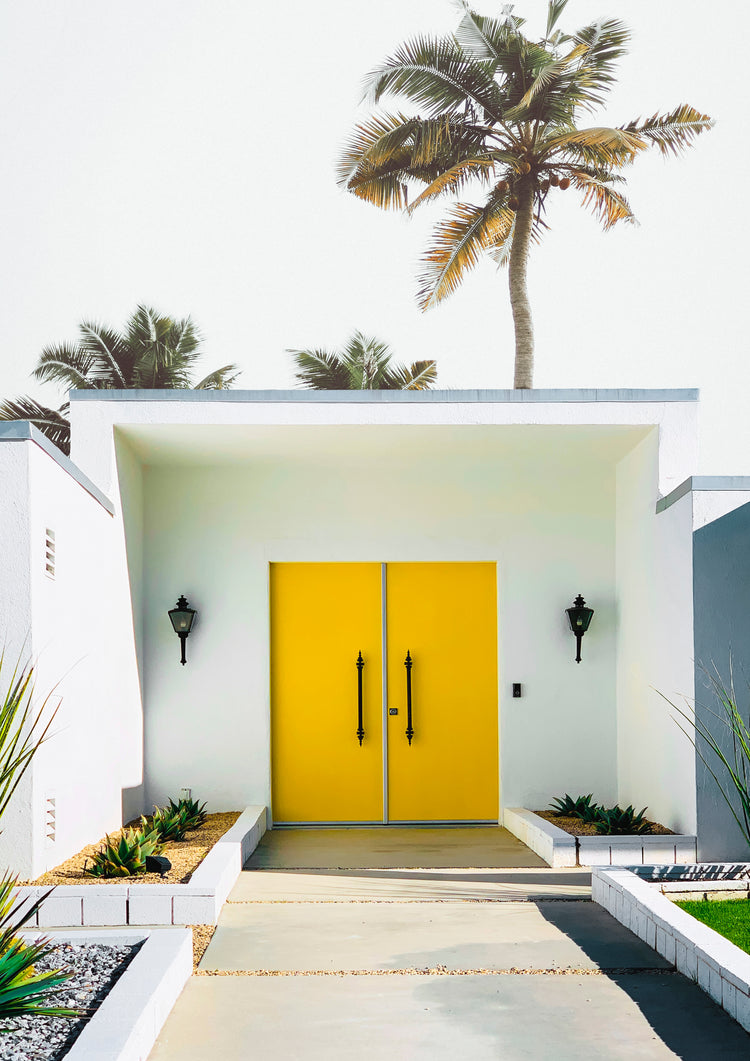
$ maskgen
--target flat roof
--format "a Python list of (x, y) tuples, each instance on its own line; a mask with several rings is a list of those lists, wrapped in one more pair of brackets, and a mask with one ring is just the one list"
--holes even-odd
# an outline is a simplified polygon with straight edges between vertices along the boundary
[(276, 403), (374, 403), (379, 404), (402, 403), (593, 403), (611, 402), (621, 403), (698, 402), (699, 389), (500, 389), (434, 390), (395, 390), (377, 391), (361, 390), (329, 391), (305, 390), (196, 390), (192, 389), (160, 390), (110, 390), (89, 389), (69, 391), (69, 401), (165, 402)]
[(114, 515), (115, 509), (111, 501), (73, 462), (38, 429), (28, 421), (6, 421), (0, 423), (0, 443), (31, 442), (37, 445), (41, 449), (104, 508), (110, 515)]

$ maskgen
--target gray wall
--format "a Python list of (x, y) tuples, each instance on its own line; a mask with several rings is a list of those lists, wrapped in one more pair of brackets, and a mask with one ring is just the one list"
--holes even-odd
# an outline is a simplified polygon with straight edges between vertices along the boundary
[[(728, 730), (712, 712), (722, 713), (722, 708), (706, 672), (710, 673), (728, 689), (733, 679), (736, 702), (747, 724), (750, 709), (750, 503), (695, 531), (694, 536), (694, 582), (696, 715), (721, 742), (731, 762), (731, 741)], [(696, 766), (698, 789), (698, 851), (700, 860), (748, 860), (750, 850), (707, 768), (697, 754)], [(717, 762), (704, 741), (700, 745), (720, 780), (724, 781), (727, 772)]]

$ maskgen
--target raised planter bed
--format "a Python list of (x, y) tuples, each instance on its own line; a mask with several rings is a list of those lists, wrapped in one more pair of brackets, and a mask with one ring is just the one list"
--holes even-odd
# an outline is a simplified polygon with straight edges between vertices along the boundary
[(700, 891), (746, 891), (750, 872), (750, 863), (702, 864), (675, 866), (644, 866), (631, 869), (595, 867), (592, 873), (592, 899), (674, 965), (679, 972), (695, 982), (750, 1033), (750, 955), (722, 936), (675, 905), (666, 895), (671, 892)]
[[(140, 1061), (147, 1058), (165, 1021), (192, 972), (192, 936), (188, 928), (123, 929), (119, 930), (58, 930), (43, 933), (54, 942), (97, 943), (112, 946), (130, 946), (143, 941), (143, 945), (108, 993), (64, 1057), (68, 1061)], [(39, 935), (24, 929), (20, 934), (28, 939)]]
[(697, 857), (697, 837), (684, 834), (663, 834), (636, 836), (573, 836), (531, 811), (521, 808), (505, 808), (503, 815), (503, 825), (554, 868), (619, 865), (680, 864), (695, 862)]
[[(219, 913), (244, 864), (257, 845), (266, 829), (266, 807), (255, 806), (246, 808), (234, 825), (215, 844), (192, 875), (189, 883), (127, 883), (72, 885), (59, 885), (41, 907), (32, 924), (38, 927), (177, 925), (216, 924)], [(18, 891), (19, 898), (32, 900), (49, 889), (44, 886), (21, 886)]]

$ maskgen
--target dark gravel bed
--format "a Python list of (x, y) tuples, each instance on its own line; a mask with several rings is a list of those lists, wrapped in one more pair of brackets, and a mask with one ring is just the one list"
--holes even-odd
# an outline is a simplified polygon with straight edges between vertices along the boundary
[(4, 1034), (0, 1034), (0, 1061), (62, 1061), (66, 1054), (112, 986), (122, 974), (142, 944), (114, 947), (109, 945), (64, 942), (55, 946), (48, 956), (34, 966), (38, 972), (62, 968), (74, 975), (63, 984), (51, 1003), (82, 1011), (78, 1018), (58, 1018), (38, 1016), (16, 1017), (1, 1023)]

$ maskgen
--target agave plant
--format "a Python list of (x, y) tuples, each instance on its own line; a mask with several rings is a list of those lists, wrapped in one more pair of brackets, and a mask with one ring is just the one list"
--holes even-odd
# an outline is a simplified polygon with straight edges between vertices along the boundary
[[(59, 970), (37, 973), (34, 966), (51, 951), (50, 941), (44, 937), (28, 944), (17, 934), (34, 916), (39, 908), (54, 889), (50, 889), (30, 904), (18, 904), (13, 894), (17, 884), (17, 877), (6, 874), (0, 881), (0, 1019), (26, 1015), (62, 1016), (73, 1017), (78, 1015), (78, 1011), (42, 1003), (44, 996), (51, 995), (72, 975)], [(1, 1027), (0, 1032), (9, 1030)]]
[(150, 820), (141, 816), (141, 827), (144, 832), (151, 830), (158, 835), (160, 843), (183, 840), (188, 827), (186, 814), (180, 806), (173, 804), (170, 800), (170, 806), (166, 808), (155, 808)]
[(108, 835), (103, 847), (92, 856), (92, 862), (89, 867), (88, 860), (84, 867), (84, 874), (106, 878), (131, 876), (146, 872), (146, 857), (158, 854), (161, 850), (160, 837), (156, 831), (146, 831), (142, 829), (124, 829), (119, 840), (111, 842)]
[(580, 796), (575, 799), (566, 794), (563, 798), (558, 797), (552, 800), (550, 810), (558, 817), (570, 817), (577, 818), (585, 822), (591, 822), (595, 820), (599, 805), (592, 803), (592, 794)]
[(640, 812), (636, 813), (632, 804), (624, 810), (616, 805), (610, 809), (599, 808), (593, 823), (598, 833), (608, 835), (642, 835), (651, 833), (651, 824), (645, 818), (646, 806)]
[(176, 804), (170, 798), (169, 809), (175, 811), (181, 811), (185, 816), (185, 830), (188, 831), (197, 829), (205, 823), (208, 816), (205, 808), (207, 803), (199, 804), (198, 801), (190, 798), (181, 798)]

